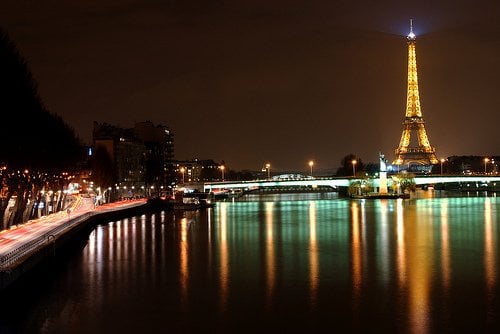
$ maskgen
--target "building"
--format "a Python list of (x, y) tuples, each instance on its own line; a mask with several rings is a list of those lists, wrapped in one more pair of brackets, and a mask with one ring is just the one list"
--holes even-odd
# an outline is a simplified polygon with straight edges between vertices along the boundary
[(174, 148), (174, 134), (168, 127), (161, 125), (155, 125), (149, 121), (136, 123), (134, 127), (134, 135), (146, 146), (147, 154), (146, 159), (148, 167), (146, 170), (147, 183), (156, 183), (173, 186), (175, 183)]
[(174, 153), (174, 137), (172, 131), (165, 126), (159, 125), (147, 121), (134, 124), (134, 128), (123, 128), (105, 123), (94, 122), (93, 133), (93, 162), (92, 167), (93, 171), (92, 178), (96, 184), (105, 187), (113, 187), (119, 189), (136, 189), (157, 189), (170, 186), (175, 180), (175, 171), (173, 163)]
[(178, 183), (184, 183), (188, 182), (195, 183), (211, 181), (218, 181), (222, 180), (222, 171), (221, 167), (225, 163), (217, 163), (213, 160), (209, 159), (201, 160), (196, 158), (191, 160), (177, 161), (175, 163), (175, 170), (177, 175)]
[(444, 173), (451, 174), (474, 175), (478, 174), (482, 174), (497, 175), (499, 171), (499, 167), (498, 163), (500, 160), (500, 156), (476, 156), (471, 155), (467, 156), (452, 156), (443, 161), (443, 169)]

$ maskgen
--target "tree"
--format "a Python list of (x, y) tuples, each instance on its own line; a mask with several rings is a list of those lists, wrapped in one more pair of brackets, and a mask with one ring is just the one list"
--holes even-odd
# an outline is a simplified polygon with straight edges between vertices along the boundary
[(101, 146), (97, 146), (94, 151), (91, 161), (92, 178), (97, 185), (103, 188), (107, 188), (111, 186), (116, 182), (115, 177), (116, 173), (114, 163), (111, 157), (105, 147)]
[(394, 183), (393, 181), (393, 183), (396, 188), (393, 190), (396, 191), (397, 189), (397, 185), (399, 185), (400, 191), (404, 193), (404, 192), (409, 191), (407, 192), (412, 192), (416, 190), (416, 184), (414, 179), (415, 175), (410, 173), (400, 173), (398, 174), (393, 176)]
[(50, 113), (43, 104), (38, 93), (37, 84), (30, 71), (27, 64), (5, 31), (0, 29), (0, 78), (0, 136), (0, 160), (12, 168), (20, 168), (53, 170), (56, 168), (63, 169), (74, 164), (80, 157), (82, 151), (80, 141), (72, 129), (58, 116)]
[[(357, 172), (363, 171), (364, 167), (362, 160), (352, 153), (347, 155), (343, 158), (342, 159), (340, 163), (341, 166), (337, 169), (337, 171), (336, 175), (339, 176), (353, 176), (353, 170), (355, 170), (357, 174)], [(357, 161), (355, 163), (355, 168), (353, 169), (353, 161)]]
[[(36, 204), (41, 199), (40, 192), (49, 187), (50, 183), (50, 177), (64, 170), (71, 169), (80, 158), (83, 151), (79, 140), (73, 130), (64, 122), (60, 116), (50, 113), (44, 106), (38, 93), (37, 84), (32, 75), (26, 62), (22, 57), (6, 32), (0, 28), (0, 159), (2, 171), (2, 196), (0, 196), (0, 229), (24, 222), (31, 217)], [(11, 199), (15, 201), (14, 206), (6, 210)]]

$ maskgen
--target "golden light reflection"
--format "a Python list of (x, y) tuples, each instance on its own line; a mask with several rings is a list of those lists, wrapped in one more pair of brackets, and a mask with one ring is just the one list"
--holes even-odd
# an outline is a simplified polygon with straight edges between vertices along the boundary
[[(165, 240), (166, 236), (165, 229), (165, 225), (163, 222), (160, 227), (161, 235), (160, 255), (160, 263), (163, 264), (165, 263), (166, 253), (166, 244)], [(164, 213), (163, 211), (162, 213)]]
[(188, 222), (187, 218), (182, 218), (180, 221), (180, 235), (181, 239), (179, 244), (180, 262), (179, 278), (181, 289), (181, 301), (184, 306), (186, 306), (188, 302), (187, 300), (188, 290), (189, 271), (188, 256), (189, 247), (188, 238)]
[(432, 207), (425, 200), (422, 207), (412, 208), (416, 211), (410, 216), (414, 218), (406, 223), (406, 232), (409, 237), (407, 247), (408, 283), (410, 324), (411, 332), (416, 333), (427, 333), (429, 330), (429, 314), (430, 310), (429, 301), (430, 288), (432, 277), (432, 260), (434, 252), (433, 241), (433, 222)]
[(268, 301), (265, 305), (269, 306), (271, 305), (270, 300), (272, 300), (272, 296), (274, 291), (275, 283), (275, 255), (273, 235), (273, 202), (266, 202), (265, 205), (266, 229), (266, 297)]
[(362, 271), (361, 240), (360, 236), (359, 215), (359, 206), (357, 201), (352, 201), (351, 204), (352, 243), (352, 261), (353, 301), (355, 306), (357, 307), (359, 302), (361, 290), (362, 280)]
[(122, 259), (123, 258), (122, 253), (122, 247), (124, 239), (123, 240), (122, 231), (122, 225), (125, 225), (121, 222), (123, 221), (117, 221), (115, 226), (116, 228), (116, 255), (118, 260)]
[(105, 297), (105, 286), (101, 283), (103, 278), (103, 271), (105, 267), (105, 261), (103, 261), (103, 240), (104, 238), (102, 226), (98, 226), (94, 232), (89, 236), (88, 253), (89, 260), (87, 269), (89, 273), (89, 287), (94, 297), (89, 300), (94, 306), (92, 307), (97, 308), (101, 306)]
[(381, 276), (384, 284), (388, 284), (390, 277), (390, 264), (389, 262), (390, 258), (389, 237), (388, 218), (389, 204), (388, 200), (382, 199), (384, 200), (380, 200), (380, 243), (377, 245), (379, 248), (378, 252), (382, 255), (378, 257), (380, 260)]
[(496, 259), (496, 255), (495, 251), (496, 245), (496, 234), (494, 230), (492, 215), (492, 205), (491, 198), (486, 198), (484, 206), (485, 232), (485, 251), (484, 255), (485, 271), (486, 283), (489, 297), (493, 295), (496, 281), (496, 269), (495, 265)]
[[(123, 241), (124, 239), (123, 248), (123, 256), (124, 258), (128, 257), (129, 247), (129, 241), (128, 243), (129, 237), (129, 231), (131, 224), (125, 224), (123, 228)], [(128, 263), (126, 268), (128, 272)], [(130, 262), (129, 260), (128, 262)]]
[(448, 208), (448, 201), (445, 197), (441, 202), (440, 219), (441, 217), (441, 256), (442, 278), (442, 282), (444, 291), (448, 293), (450, 286), (451, 268), (450, 257), (449, 234), (449, 230), (448, 215), (449, 217)]
[[(131, 232), (131, 239), (133, 240), (137, 240), (137, 225), (136, 221), (132, 221), (131, 226), (132, 231)], [(137, 242), (133, 242), (131, 245), (131, 258), (135, 260), (137, 256), (137, 246), (136, 248)]]
[(220, 281), (220, 287), (221, 309), (225, 310), (226, 305), (227, 301), (229, 281), (229, 260), (228, 255), (227, 232), (227, 216), (228, 204), (222, 201), (218, 207), (220, 216), (219, 219), (220, 224), (219, 231), (220, 255), (220, 273), (219, 277)]
[(208, 262), (209, 262), (207, 267), (210, 272), (212, 268), (212, 255), (213, 257), (212, 250), (212, 214), (211, 210), (209, 210), (207, 216), (207, 221), (208, 231), (207, 235), (208, 241)]
[(317, 225), (316, 216), (316, 202), (311, 201), (309, 205), (309, 270), (310, 292), (310, 297), (311, 305), (314, 306), (316, 305), (319, 280), (319, 268), (317, 236), (316, 225)]
[(396, 208), (397, 218), (397, 260), (398, 274), (398, 278), (400, 289), (404, 288), (406, 285), (406, 275), (407, 277), (406, 268), (406, 256), (405, 245), (404, 222), (404, 218), (403, 199), (398, 199)]
[(113, 259), (114, 255), (113, 248), (115, 244), (114, 239), (115, 239), (114, 232), (114, 224), (113, 222), (108, 224), (107, 233), (108, 231), (108, 238), (109, 240), (107, 241), (108, 251), (108, 257), (111, 259)]
[[(108, 254), (104, 256), (106, 256), (109, 263), (104, 268), (107, 278), (112, 281), (116, 280), (117, 267), (116, 254), (116, 245), (115, 226), (115, 222), (110, 222), (107, 226), (106, 231), (108, 235), (108, 240), (104, 241), (107, 243), (107, 250)], [(110, 294), (116, 290), (115, 286), (111, 286), (106, 292)]]
[[(360, 226), (361, 228), (360, 232), (361, 240), (362, 244), (364, 244), (366, 240), (366, 224), (367, 220), (366, 213), (366, 204), (365, 206), (366, 201), (364, 200), (360, 202), (360, 215), (361, 219)], [(362, 258), (366, 258), (367, 254), (366, 253), (367, 251), (366, 247), (362, 247)]]

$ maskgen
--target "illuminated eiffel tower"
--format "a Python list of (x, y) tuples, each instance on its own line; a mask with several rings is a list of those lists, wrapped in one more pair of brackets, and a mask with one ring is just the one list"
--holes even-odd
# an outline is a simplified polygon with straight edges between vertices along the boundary
[(417, 73), (416, 54), (416, 37), (413, 32), (412, 23), (410, 19), (410, 32), (407, 37), (408, 43), (408, 78), (407, 99), (405, 119), (403, 123), (403, 130), (399, 146), (395, 151), (396, 157), (392, 164), (401, 165), (409, 164), (426, 165), (437, 164), (438, 160), (435, 154), (435, 148), (431, 147), (426, 132), (424, 125), (419, 98)]

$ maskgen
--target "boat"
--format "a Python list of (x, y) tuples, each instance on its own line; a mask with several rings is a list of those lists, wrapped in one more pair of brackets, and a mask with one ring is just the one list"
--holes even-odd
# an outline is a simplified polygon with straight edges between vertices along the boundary
[(401, 194), (393, 193), (369, 193), (365, 194), (359, 195), (353, 193), (350, 197), (354, 199), (396, 199), (400, 198), (405, 199), (410, 198), (410, 194), (408, 193), (399, 193)]
[(197, 192), (186, 193), (182, 192), (176, 192), (173, 197), (173, 210), (195, 210), (208, 208), (214, 206), (213, 199), (213, 194), (209, 193)]
[(181, 191), (178, 191), (173, 194), (169, 196), (165, 196), (154, 198), (149, 199), (148, 202), (154, 207), (164, 209), (183, 210), (187, 211), (192, 210), (204, 209), (209, 208), (214, 206), (213, 195), (210, 193), (203, 193), (199, 192), (189, 193), (185, 193)]

